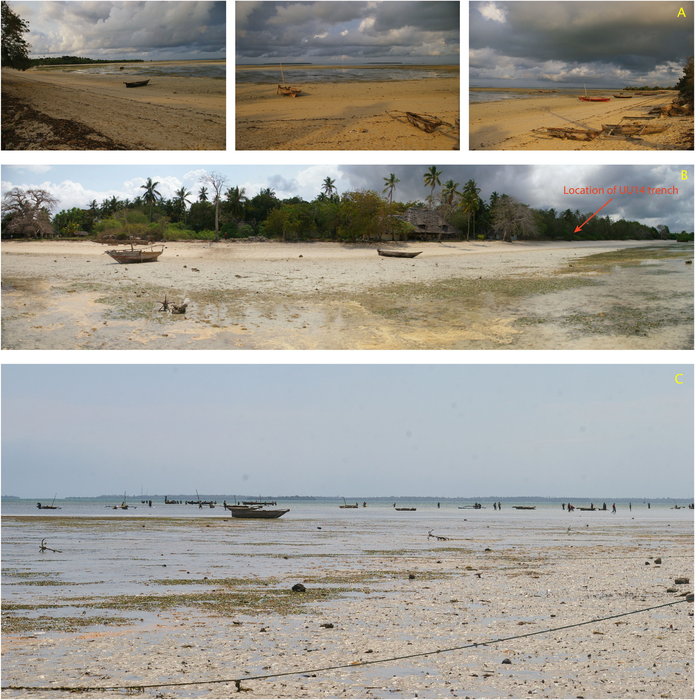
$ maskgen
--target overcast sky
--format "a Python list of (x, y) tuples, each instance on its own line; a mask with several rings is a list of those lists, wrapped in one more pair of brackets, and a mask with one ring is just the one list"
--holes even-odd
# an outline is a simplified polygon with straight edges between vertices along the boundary
[(418, 64), (460, 64), (460, 2), (406, 1), (362, 2), (357, 0), (313, 2), (269, 2), (256, 0), (236, 2), (236, 63), (307, 62), (318, 64), (378, 62), (389, 61)]
[(85, 2), (72, 0), (65, 2), (9, 2), (11, 9), (30, 24), (30, 32), (26, 37), (31, 46), (30, 57), (45, 57), (68, 55), (109, 60), (128, 59), (161, 60), (226, 58), (226, 2), (187, 1), (115, 2), (104, 0)]
[(549, 496), (664, 497), (693, 498), (693, 367), (686, 365), (190, 365), (4, 365), (2, 371), (2, 492), (20, 497), (87, 496), (115, 493), (181, 493), (295, 495)]
[[(685, 62), (693, 53), (693, 2), (656, 1), (583, 2), (570, 1), (562, 2), (470, 2), (470, 85), (496, 87), (581, 87), (585, 82), (588, 88), (658, 85), (664, 87), (673, 85), (680, 79)], [(678, 16), (682, 7), (686, 17)]]
[[(149, 177), (160, 183), (157, 189), (165, 198), (172, 198), (182, 186), (193, 192), (192, 202), (200, 189), (200, 178), (205, 172), (218, 171), (227, 176), (230, 186), (244, 187), (249, 198), (264, 188), (271, 187), (280, 199), (299, 196), (309, 201), (317, 196), (326, 177), (334, 179), (339, 192), (364, 188), (383, 192), (383, 178), (394, 172), (400, 180), (394, 194), (395, 200), (404, 201), (424, 200), (430, 191), (424, 184), (424, 174), (429, 166), (395, 165), (366, 166), (362, 165), (260, 165), (254, 166), (110, 165), (106, 166), (2, 166), (2, 195), (13, 187), (46, 189), (61, 200), (53, 213), (76, 206), (86, 209), (94, 198), (99, 203), (107, 198), (132, 199), (144, 193), (141, 187)], [(599, 215), (638, 221), (650, 226), (667, 225), (673, 231), (693, 231), (693, 166), (683, 165), (579, 166), (439, 165), (441, 183), (451, 178), (462, 186), (471, 178), (477, 182), (486, 201), (493, 191), (508, 194), (535, 208), (578, 209), (583, 213), (596, 211), (612, 197), (612, 201)], [(679, 195), (565, 195), (564, 187), (611, 187), (617, 185), (662, 188), (678, 187)], [(684, 169), (689, 173), (687, 181), (680, 178)]]

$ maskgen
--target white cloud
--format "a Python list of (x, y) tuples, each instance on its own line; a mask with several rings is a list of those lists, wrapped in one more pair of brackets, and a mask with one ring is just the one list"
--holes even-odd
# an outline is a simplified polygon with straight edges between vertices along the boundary
[(478, 9), (485, 19), (494, 21), (505, 24), (507, 11), (497, 6), (493, 1), (479, 7)]

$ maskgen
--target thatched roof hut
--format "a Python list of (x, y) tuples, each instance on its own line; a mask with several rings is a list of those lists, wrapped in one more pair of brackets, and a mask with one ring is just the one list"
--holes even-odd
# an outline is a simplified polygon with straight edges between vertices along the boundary
[(442, 237), (459, 237), (461, 234), (460, 230), (448, 222), (447, 223), (438, 211), (411, 207), (402, 214), (394, 218), (410, 223), (415, 227), (418, 235), (424, 239), (430, 237), (438, 237), (441, 231)]

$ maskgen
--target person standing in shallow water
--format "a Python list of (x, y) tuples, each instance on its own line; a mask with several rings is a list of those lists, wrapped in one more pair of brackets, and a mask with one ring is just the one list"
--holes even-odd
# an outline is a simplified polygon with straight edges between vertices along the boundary
[(616, 512), (616, 507), (615, 503), (613, 503), (612, 508), (612, 513), (616, 513), (617, 511)]

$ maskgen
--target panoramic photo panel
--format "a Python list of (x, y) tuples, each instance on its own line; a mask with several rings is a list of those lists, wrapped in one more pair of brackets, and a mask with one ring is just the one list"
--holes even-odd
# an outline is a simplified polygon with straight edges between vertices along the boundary
[(460, 81), (460, 2), (440, 1), (401, 0), (368, 2), (236, 2), (236, 150), (448, 150), (459, 149)]
[(59, 2), (51, 0), (30, 1), (2, 0), (3, 49), (2, 58), (2, 150), (224, 150), (226, 143), (226, 2), (203, 1), (112, 2), (108, 0)]
[(157, 165), (2, 167), (2, 345), (3, 349), (693, 349), (693, 166), (402, 165), (263, 165), (233, 166)]
[(469, 2), (469, 122), (470, 150), (693, 150), (693, 2), (650, 1), (600, 2), (474, 1)]
[(689, 698), (693, 685), (693, 366), (685, 365), (4, 365), (2, 379), (2, 497), (3, 697), (90, 697), (201, 698), (373, 698), (642, 698)]

